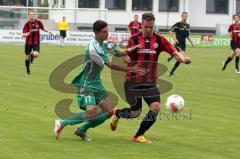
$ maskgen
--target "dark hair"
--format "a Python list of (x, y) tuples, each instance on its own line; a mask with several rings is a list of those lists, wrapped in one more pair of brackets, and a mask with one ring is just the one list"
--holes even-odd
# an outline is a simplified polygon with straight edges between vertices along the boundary
[(98, 20), (94, 22), (93, 25), (93, 31), (95, 32), (99, 32), (104, 28), (108, 26), (107, 22), (100, 20)]
[(234, 19), (236, 15), (237, 16), (239, 17), (239, 14), (234, 14), (232, 18)]
[(33, 10), (28, 10), (28, 15), (32, 12), (36, 12)]
[(189, 15), (188, 14), (188, 12), (184, 12), (186, 11), (182, 12), (181, 16), (182, 15), (183, 16), (185, 14)]
[(155, 18), (153, 14), (151, 13), (146, 13), (142, 14), (142, 21), (145, 20), (146, 21), (150, 21), (155, 20)]

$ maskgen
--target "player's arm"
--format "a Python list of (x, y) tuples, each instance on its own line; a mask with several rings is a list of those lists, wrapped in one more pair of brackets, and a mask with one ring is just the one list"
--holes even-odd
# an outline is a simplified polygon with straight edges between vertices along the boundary
[(141, 68), (137, 65), (136, 65), (132, 67), (128, 67), (116, 64), (111, 62), (112, 61), (108, 61), (104, 63), (106, 64), (105, 65), (111, 69), (124, 72), (128, 71), (137, 72), (141, 74), (142, 74), (146, 73), (146, 69)]
[(232, 38), (233, 25), (230, 25), (229, 30), (228, 28), (228, 33)]
[(191, 58), (187, 56), (183, 53), (178, 52), (176, 49), (166, 38), (162, 37), (160, 48), (164, 51), (165, 51), (170, 54), (178, 61), (182, 63), (189, 64), (191, 63)]
[(191, 43), (192, 47), (194, 47), (194, 44), (190, 36), (190, 34), (187, 38), (190, 43)]
[(190, 64), (191, 62), (191, 58), (187, 56), (183, 53), (181, 53), (177, 51), (173, 52), (172, 54), (177, 61), (185, 64)]
[(130, 22), (130, 24), (128, 26), (128, 30), (131, 34), (132, 28), (132, 22)]
[(28, 37), (30, 34), (30, 32), (28, 32), (21, 34), (25, 37)]
[(51, 36), (52, 34), (53, 33), (44, 27), (42, 30), (45, 32), (49, 33)]
[(117, 49), (111, 50), (110, 53), (112, 53), (114, 56), (119, 57), (127, 56), (128, 54), (129, 53), (133, 51), (138, 48), (141, 48), (142, 46), (140, 43), (139, 45), (135, 45), (126, 49), (119, 50)]
[(40, 20), (39, 22), (39, 26), (42, 31), (43, 29), (43, 31), (48, 33), (52, 35), (52, 32), (50, 31), (46, 28), (44, 26)]
[(174, 33), (176, 30), (177, 28), (178, 30), (178, 23), (177, 23), (173, 25), (169, 32), (170, 35), (177, 44), (178, 42), (178, 41)]
[(27, 37), (31, 34), (30, 33), (27, 29), (27, 24), (25, 24), (23, 28), (23, 34), (22, 32), (23, 37)]
[(192, 47), (194, 47), (194, 44), (190, 36), (190, 25), (188, 25), (188, 30), (189, 28), (188, 33), (188, 37), (187, 38), (190, 43), (191, 43)]

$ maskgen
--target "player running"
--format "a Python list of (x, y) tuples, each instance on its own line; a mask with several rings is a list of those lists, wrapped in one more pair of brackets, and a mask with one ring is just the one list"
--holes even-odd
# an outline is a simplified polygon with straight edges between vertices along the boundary
[(153, 32), (154, 22), (155, 24), (155, 16), (151, 13), (144, 13), (142, 16), (142, 32), (138, 34), (134, 35), (130, 37), (128, 47), (131, 47), (135, 45), (143, 45), (143, 48), (138, 48), (128, 53), (130, 61), (128, 65), (130, 67), (138, 64), (142, 67), (151, 71), (141, 75), (137, 73), (128, 71), (126, 73), (126, 80), (124, 84), (125, 94), (127, 102), (130, 104), (130, 108), (117, 109), (114, 115), (111, 119), (110, 124), (112, 131), (116, 130), (118, 122), (120, 118), (124, 118), (129, 119), (138, 117), (141, 113), (142, 109), (142, 99), (147, 103), (149, 107), (149, 111), (141, 123), (139, 128), (135, 135), (133, 136), (132, 141), (137, 142), (148, 144), (152, 142), (148, 140), (143, 136), (148, 129), (155, 123), (158, 113), (161, 107), (160, 94), (156, 81), (158, 77), (157, 74), (157, 69), (158, 59), (161, 52), (164, 51), (175, 57), (176, 60), (182, 63), (188, 64), (191, 63), (191, 59), (183, 54), (179, 53), (172, 44), (163, 37)]
[[(87, 47), (82, 71), (75, 77), (71, 84), (75, 85), (78, 88), (77, 99), (80, 109), (87, 111), (85, 112), (81, 112), (66, 119), (62, 120), (55, 120), (55, 128), (54, 130), (56, 138), (58, 139), (63, 128), (68, 125), (72, 125), (77, 124), (83, 122), (79, 128), (75, 131), (75, 135), (79, 136), (86, 141), (90, 141), (90, 139), (86, 133), (89, 128), (93, 128), (103, 123), (107, 119), (113, 115), (114, 108), (110, 100), (109, 96), (107, 92), (103, 86), (100, 78), (101, 72), (104, 66), (105, 65), (111, 69), (122, 71), (145, 73), (144, 69), (141, 69), (136, 65), (129, 67), (122, 66), (112, 63), (109, 58), (107, 52), (107, 44), (103, 42), (108, 39), (108, 25), (105, 21), (97, 20), (93, 25), (93, 29), (95, 36), (90, 42)], [(126, 50), (121, 52), (114, 49), (110, 51), (116, 56), (126, 56), (128, 52), (134, 50), (141, 45), (136, 45)], [(97, 104), (102, 110), (101, 112), (98, 111)]]
[(230, 34), (232, 39), (231, 38), (231, 42), (230, 44), (233, 51), (231, 55), (226, 59), (227, 60), (223, 62), (223, 65), (222, 70), (224, 71), (227, 67), (227, 66), (232, 60), (236, 55), (235, 64), (235, 69), (236, 73), (240, 73), (239, 68), (239, 64), (240, 48), (240, 18), (238, 14), (234, 14), (236, 15), (233, 15), (233, 19), (235, 23), (231, 25), (230, 26), (228, 30), (229, 34)]
[[(187, 22), (188, 14), (187, 12), (183, 12), (181, 15), (182, 21), (178, 22), (172, 26), (171, 30), (169, 32), (171, 36), (174, 40), (175, 42), (175, 46), (178, 51), (181, 52), (185, 53), (186, 47), (186, 38), (191, 44), (193, 48), (194, 46), (194, 45), (190, 37), (190, 26)], [(177, 61), (171, 71), (169, 75), (172, 76), (174, 75), (174, 73), (179, 66), (181, 62)], [(168, 58), (168, 62), (169, 61), (174, 57), (172, 56)], [(174, 33), (174, 31), (176, 33), (176, 37)]]
[(25, 52), (26, 56), (25, 63), (27, 75), (30, 75), (30, 62), (32, 63), (34, 58), (36, 58), (39, 56), (40, 50), (40, 29), (51, 34), (53, 34), (45, 28), (40, 20), (36, 19), (35, 14), (36, 13), (32, 10), (31, 10), (29, 11), (28, 12), (28, 22), (26, 22), (23, 28), (23, 36), (26, 37), (25, 48)]

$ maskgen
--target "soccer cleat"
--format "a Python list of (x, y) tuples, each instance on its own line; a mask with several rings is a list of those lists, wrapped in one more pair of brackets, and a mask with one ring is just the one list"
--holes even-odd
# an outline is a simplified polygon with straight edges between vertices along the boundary
[(139, 136), (137, 137), (133, 137), (132, 140), (134, 142), (139, 142), (145, 144), (149, 144), (153, 143), (149, 140), (146, 140), (144, 136)]
[(223, 61), (222, 66), (223, 64), (222, 70), (223, 72), (226, 68), (225, 61)]
[(239, 74), (240, 74), (240, 71), (237, 69), (235, 69), (235, 72)]
[(173, 58), (173, 56), (172, 56), (166, 59), (168, 60), (166, 61), (170, 62)]
[(55, 124), (54, 131), (56, 139), (59, 139), (61, 132), (62, 131), (64, 127), (60, 122), (59, 120), (55, 120)]
[(27, 68), (27, 74), (25, 75), (30, 76), (30, 70), (31, 69)]
[(118, 125), (119, 119), (116, 115), (113, 115), (110, 121), (110, 126), (112, 131), (115, 131), (116, 130)]
[(89, 141), (87, 142), (92, 141), (92, 139), (88, 137), (86, 133), (79, 131), (81, 130), (77, 128), (74, 133), (76, 135), (82, 138), (84, 141)]
[(174, 77), (176, 75), (174, 73), (170, 73), (169, 75), (170, 77)]

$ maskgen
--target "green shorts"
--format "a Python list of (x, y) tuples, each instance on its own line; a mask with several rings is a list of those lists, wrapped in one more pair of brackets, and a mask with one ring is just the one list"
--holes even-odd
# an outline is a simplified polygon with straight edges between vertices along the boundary
[(107, 92), (103, 89), (102, 89), (98, 91), (86, 91), (78, 93), (77, 98), (78, 103), (80, 107), (80, 109), (85, 110), (86, 110), (87, 107), (91, 105), (96, 105), (96, 106), (100, 104), (102, 100), (109, 96)]

